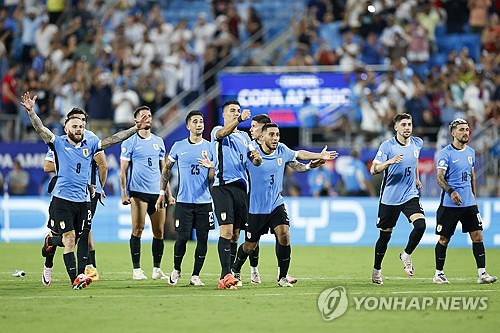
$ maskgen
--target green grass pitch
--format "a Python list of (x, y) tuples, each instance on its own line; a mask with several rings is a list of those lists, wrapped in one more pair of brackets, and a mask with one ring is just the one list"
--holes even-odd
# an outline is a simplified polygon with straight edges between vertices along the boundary
[[(132, 272), (128, 244), (97, 244), (96, 258), (102, 280), (81, 291), (71, 290), (62, 259), (62, 249), (58, 249), (55, 262), (53, 284), (46, 288), (39, 282), (43, 265), (39, 243), (0, 243), (0, 326), (2, 332), (132, 332), (152, 332), (159, 329), (175, 332), (310, 332), (423, 332), (441, 331), (457, 333), (474, 331), (495, 332), (500, 324), (500, 284), (479, 285), (475, 282), (477, 272), (471, 249), (449, 247), (445, 271), (451, 285), (433, 285), (431, 278), (434, 272), (434, 248), (417, 248), (413, 258), (416, 274), (412, 279), (405, 276), (398, 255), (401, 248), (390, 247), (383, 262), (384, 286), (371, 285), (373, 249), (368, 247), (326, 247), (298, 246), (292, 247), (291, 274), (300, 280), (293, 288), (278, 288), (275, 282), (277, 269), (273, 246), (261, 246), (260, 267), (263, 285), (250, 285), (249, 280), (249, 268), (247, 263), (242, 270), (244, 286), (236, 290), (216, 290), (220, 269), (216, 244), (211, 243), (201, 278), (208, 286), (195, 288), (188, 285), (192, 268), (194, 244), (190, 242), (183, 264), (183, 274), (178, 286), (172, 287), (162, 280), (131, 281)], [(479, 296), (488, 298), (488, 309), (483, 311), (438, 311), (432, 307), (418, 311), (355, 310), (353, 296), (395, 296), (402, 297)], [(328, 322), (323, 320), (317, 306), (318, 295), (325, 289), (342, 285), (348, 292), (349, 306), (345, 315)], [(500, 275), (500, 249), (487, 249), (487, 268), (491, 275)], [(142, 267), (149, 278), (152, 270), (151, 244), (142, 243)], [(162, 268), (167, 274), (172, 268), (173, 242), (166, 242)], [(27, 271), (24, 278), (13, 277), (11, 272), (15, 269)]]

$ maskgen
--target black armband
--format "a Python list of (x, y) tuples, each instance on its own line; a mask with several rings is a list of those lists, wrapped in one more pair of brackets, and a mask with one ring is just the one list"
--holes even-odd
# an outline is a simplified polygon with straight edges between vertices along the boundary
[(455, 191), (453, 188), (451, 188), (445, 192), (447, 192), (447, 193), (451, 195), (451, 193)]

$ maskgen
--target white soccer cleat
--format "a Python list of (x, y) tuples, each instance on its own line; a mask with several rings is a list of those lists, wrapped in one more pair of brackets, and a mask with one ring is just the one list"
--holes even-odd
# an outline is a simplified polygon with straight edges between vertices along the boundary
[(243, 284), (241, 278), (241, 273), (239, 272), (235, 272), (231, 270), (231, 272), (235, 279), (238, 280), (237, 284), (234, 286), (239, 287), (243, 286)]
[(54, 268), (48, 268), (44, 266), (44, 268), (42, 274), (42, 282), (44, 286), (50, 286), (52, 281), (52, 269)]
[(444, 273), (437, 273), (439, 274), (435, 274), (433, 278), (433, 282), (436, 284), (447, 284), (451, 283), (447, 279)]
[(288, 277), (281, 277), (283, 278), (279, 279), (278, 284), (279, 287), (293, 287), (293, 284), (289, 282), (290, 281), (286, 278)]
[(478, 278), (477, 283), (480, 284), (485, 284), (494, 283), (497, 281), (497, 277), (495, 276), (491, 276), (485, 272), (479, 277)]
[(401, 252), (403, 253), (400, 253), (400, 258), (404, 265), (404, 271), (408, 276), (412, 277), (414, 274), (414, 268), (412, 264), (411, 255), (404, 253), (406, 252)]
[(173, 286), (177, 285), (178, 281), (181, 276), (181, 272), (177, 270), (174, 269), (168, 277), (168, 284), (172, 286)]
[(289, 283), (294, 284), (298, 282), (298, 279), (294, 277), (290, 276), (292, 275), (287, 274), (286, 277)]
[(262, 282), (260, 278), (260, 274), (259, 274), (258, 270), (256, 270), (251, 272), (251, 283), (254, 284), (261, 284)]
[(193, 275), (190, 280), (190, 285), (195, 286), (205, 286), (205, 285), (201, 280), (199, 276)]
[(132, 275), (133, 280), (147, 280), (147, 278), (144, 272), (141, 268), (136, 268), (138, 269), (133, 269), (133, 277)]
[(153, 267), (152, 278), (152, 279), (156, 280), (157, 279), (166, 279), (169, 277), (160, 269), (162, 268), (157, 267)]
[(375, 284), (379, 285), (383, 285), (382, 274), (381, 275), (381, 270), (378, 270), (374, 268), (372, 274), (372, 283)]

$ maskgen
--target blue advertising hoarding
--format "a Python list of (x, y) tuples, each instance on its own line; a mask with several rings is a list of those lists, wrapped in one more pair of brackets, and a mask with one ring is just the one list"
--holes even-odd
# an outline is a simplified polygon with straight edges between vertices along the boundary
[[(285, 202), (290, 219), (291, 235), (291, 242), (295, 245), (373, 246), (379, 233), (376, 227), (378, 203), (377, 198), (304, 198), (286, 198)], [(43, 197), (27, 197), (22, 199), (16, 198), (0, 199), (0, 241), (34, 241), (41, 242), (46, 232), (49, 198)], [(129, 242), (131, 226), (130, 206), (122, 206), (120, 198), (106, 198), (104, 207), (99, 205), (92, 225), (94, 238), (98, 242)], [(478, 202), (484, 229), (484, 243), (486, 247), (500, 247), (500, 198), (480, 198)], [(436, 223), (436, 211), (439, 205), (439, 199), (422, 199), (422, 204), (426, 215), (427, 229), (421, 242), (421, 246), (434, 246), (437, 240), (434, 230)], [(391, 246), (405, 246), (412, 227), (403, 216), (401, 216), (391, 238)], [(459, 225), (451, 243), (453, 247), (469, 247), (471, 243), (468, 234), (463, 234)], [(146, 241), (152, 239), (152, 234), (149, 219), (142, 237)], [(263, 235), (261, 242), (269, 245), (274, 242), (273, 234)], [(215, 242), (218, 238), (218, 230), (210, 231), (209, 239)], [(242, 232), (240, 241), (244, 241)]]
[(299, 127), (307, 125), (311, 107), (304, 106), (304, 99), (309, 96), (311, 106), (316, 109), (318, 125), (324, 126), (329, 125), (329, 120), (334, 113), (345, 112), (350, 104), (351, 91), (347, 74), (339, 73), (297, 73), (275, 74), (237, 74), (223, 73), (218, 75), (221, 86), (221, 95), (224, 101), (229, 100), (238, 100), (241, 105), (242, 109), (247, 108), (251, 110), (253, 115), (266, 113), (277, 123), (281, 126)]

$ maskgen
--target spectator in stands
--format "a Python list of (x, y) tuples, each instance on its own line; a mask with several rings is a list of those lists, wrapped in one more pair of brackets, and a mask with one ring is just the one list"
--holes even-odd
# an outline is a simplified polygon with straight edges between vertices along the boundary
[(440, 13), (437, 9), (432, 7), (429, 0), (425, 0), (422, 4), (416, 16), (416, 18), (425, 29), (427, 30), (429, 43), (429, 49), (431, 53), (435, 53), (437, 49), (435, 38), (435, 27), (441, 23), (441, 17)]
[(36, 30), (35, 37), (35, 41), (36, 47), (39, 53), (46, 59), (49, 55), (51, 47), (50, 47), (52, 39), (55, 38), (58, 32), (58, 28), (55, 24), (49, 23), (49, 18), (46, 16), (42, 16), (41, 23), (40, 27)]
[(477, 75), (475, 79), (468, 85), (464, 92), (463, 100), (466, 108), (467, 113), (475, 118), (480, 123), (484, 122), (485, 118), (485, 106), (489, 101), (490, 95), (488, 90), (482, 82), (480, 75)]
[(424, 113), (429, 110), (430, 106), (429, 105), (429, 101), (425, 95), (425, 90), (420, 88), (416, 88), (414, 93), (412, 97), (405, 103), (404, 107), (407, 113), (409, 113), (412, 117), (412, 121), (415, 133), (417, 133), (419, 129), (422, 129), (424, 122)]
[(398, 35), (404, 39), (406, 39), (406, 35), (402, 27), (396, 23), (393, 15), (388, 15), (386, 21), (387, 19), (387, 26), (383, 30), (380, 36), (380, 41), (384, 47), (388, 49), (396, 47), (396, 35)]
[(207, 46), (212, 43), (214, 34), (216, 30), (216, 26), (212, 23), (206, 23), (206, 13), (199, 13), (197, 23), (193, 29), (194, 43), (194, 52), (197, 56), (202, 57), (205, 53)]
[(429, 46), (428, 35), (426, 29), (416, 20), (412, 20), (407, 27), (407, 31), (409, 38), (409, 45), (407, 51), (407, 57), (410, 62), (414, 64), (419, 65), (425, 63), (429, 60)]
[(311, 196), (316, 197), (325, 197), (332, 196), (336, 195), (334, 188), (337, 182), (336, 176), (339, 177), (333, 171), (333, 167), (332, 163), (326, 163), (318, 167), (313, 169), (308, 172), (308, 177), (309, 191)]
[(354, 40), (354, 34), (350, 31), (346, 31), (343, 35), (343, 44), (335, 51), (339, 57), (339, 64), (343, 69), (348, 70), (352, 70), (358, 65), (359, 61), (358, 59), (360, 47)]
[(481, 33), (486, 26), (488, 18), (488, 11), (491, 6), (492, 2), (491, 0), (469, 0), (468, 3), (469, 11), (470, 9), (469, 23), (472, 33)]
[(364, 96), (361, 96), (359, 101), (362, 118), (361, 119), (361, 128), (365, 143), (370, 143), (379, 136), (382, 132), (382, 127), (383, 121), (385, 114), (382, 108), (380, 103), (375, 100), (375, 95), (373, 91), (366, 87), (363, 92)]
[(314, 63), (314, 59), (309, 55), (307, 50), (303, 47), (299, 46), (296, 51), (293, 57), (288, 61), (286, 65), (289, 66), (312, 66)]
[(317, 127), (318, 109), (316, 106), (311, 103), (311, 101), (310, 97), (305, 97), (303, 102), (303, 106), (299, 109), (298, 113), (298, 117), (300, 121), (300, 127), (307, 128), (313, 128)]
[(337, 61), (337, 56), (334, 50), (333, 51), (326, 40), (322, 40), (320, 46), (316, 52), (314, 56), (315, 63), (322, 66), (328, 66), (335, 65)]
[(378, 95), (388, 98), (390, 100), (394, 100), (398, 108), (402, 108), (406, 99), (410, 96), (407, 96), (408, 92), (408, 86), (401, 80), (395, 78), (395, 72), (391, 70), (386, 73), (386, 79), (381, 82), (378, 87), (376, 91)]
[(6, 180), (9, 186), (9, 193), (13, 195), (25, 195), (29, 181), (30, 177), (28, 172), (22, 169), (21, 165), (19, 160), (15, 160), (13, 164), (13, 168), (7, 175)]
[(348, 26), (351, 31), (356, 34), (358, 33), (361, 26), (360, 22), (359, 17), (363, 11), (365, 6), (365, 0), (347, 0), (345, 7), (345, 13), (343, 21), (343, 26)]
[(24, 67), (30, 66), (32, 61), (31, 54), (31, 50), (35, 45), (35, 34), (42, 22), (42, 16), (37, 16), (37, 11), (35, 7), (30, 7), (26, 9), (26, 12), (22, 19), (22, 25), (20, 28), (22, 32), (22, 36), (21, 39), (23, 47), (22, 54), (22, 62)]
[(3, 132), (5, 141), (14, 141), (14, 125), (18, 114), (19, 104), (18, 94), (16, 81), (16, 77), (20, 69), (19, 63), (12, 61), (9, 66), (9, 69), (6, 74), (2, 79), (2, 101), (0, 119), (4, 121), (4, 126), (2, 132)]
[(204, 56), (203, 61), (203, 76), (207, 75), (204, 84), (204, 91), (207, 92), (216, 85), (216, 74), (217, 74), (214, 70), (219, 60), (217, 55), (216, 48), (212, 45), (207, 45)]
[(229, 3), (226, 16), (227, 16), (228, 28), (231, 33), (233, 36), (235, 41), (239, 43), (240, 37), (239, 28), (239, 24), (241, 21), (241, 19), (233, 3)]
[(379, 8), (375, 8), (375, 11), (373, 11), (373, 2), (369, 1), (365, 3), (365, 7), (360, 17), (361, 26), (359, 35), (366, 39), (369, 33), (375, 33), (377, 36), (381, 34), (387, 24), (383, 16), (383, 11)]
[(355, 147), (350, 150), (350, 156), (340, 156), (335, 163), (337, 172), (341, 177), (341, 181), (339, 185), (341, 189), (340, 194), (348, 196), (376, 196), (375, 190), (371, 182), (371, 178), (365, 163), (360, 160), (360, 148)]
[(394, 2), (394, 6), (395, 10), (394, 15), (395, 19), (400, 22), (407, 21), (407, 22), (413, 19), (413, 13), (415, 6), (416, 8), (417, 1), (415, 0), (395, 0)]
[(384, 51), (381, 45), (378, 43), (376, 33), (370, 32), (367, 37), (366, 42), (362, 42), (361, 53), (361, 61), (365, 64), (370, 65), (383, 64)]
[(163, 58), (169, 56), (171, 53), (171, 37), (174, 27), (170, 23), (164, 22), (162, 14), (158, 21), (156, 26), (151, 29), (149, 33), (149, 37), (151, 41), (155, 46), (156, 50), (156, 55), (157, 55)]
[(180, 75), (181, 79), (180, 83), (182, 91), (188, 92), (187, 96), (185, 97), (183, 102), (186, 107), (190, 104), (199, 96), (201, 80), (201, 76), (203, 71), (201, 59), (194, 54), (192, 50), (186, 50), (181, 52), (181, 56)]
[(332, 12), (329, 11), (325, 13), (323, 21), (319, 29), (319, 36), (322, 40), (326, 40), (332, 50), (336, 50), (338, 48), (342, 45), (342, 41), (341, 28), (342, 28), (341, 21), (335, 21), (335, 18)]
[(488, 21), (487, 27), (483, 31), (481, 37), (482, 47), (488, 51), (492, 53), (498, 53), (500, 50), (500, 32), (499, 17), (497, 13), (493, 13), (490, 17)]
[(309, 0), (307, 3), (307, 7), (310, 11), (311, 8), (315, 8), (313, 12), (315, 13), (315, 17), (319, 22), (323, 22), (323, 20), (327, 11), (328, 7), (331, 4), (328, 4), (327, 0)]
[(60, 23), (59, 20), (61, 16), (66, 8), (66, 0), (47, 0), (46, 5), (47, 13), (48, 11), (48, 16), (50, 20), (50, 24), (56, 24)]
[(234, 41), (234, 36), (230, 33), (227, 21), (227, 16), (221, 15), (216, 19), (217, 28), (214, 37), (213, 45), (217, 48), (217, 53), (221, 59), (226, 57), (230, 52), (232, 48), (232, 45)]
[(464, 33), (464, 26), (467, 22), (469, 16), (469, 12), (467, 4), (468, 0), (441, 0), (442, 7), (446, 12), (446, 31), (448, 34), (459, 33)]
[(299, 47), (305, 49), (308, 54), (309, 54), (311, 47), (315, 40), (316, 40), (317, 36), (314, 30), (310, 29), (306, 17), (302, 17), (300, 21), (296, 23), (294, 23), (294, 27), (297, 40)]
[(75, 107), (82, 109), (84, 109), (84, 96), (85, 88), (80, 82), (76, 81), (72, 81), (63, 85), (61, 89), (57, 92), (58, 94), (54, 101), (54, 107), (60, 115), (64, 118), (71, 109)]
[(106, 137), (110, 135), (111, 131), (113, 115), (112, 110), (112, 88), (111, 90), (112, 76), (111, 72), (103, 72), (99, 69), (95, 69), (93, 77), (95, 78), (92, 82), (89, 93), (88, 92), (87, 108), (89, 116), (89, 128), (100, 137)]
[(148, 31), (144, 23), (140, 14), (133, 15), (129, 14), (126, 19), (124, 25), (124, 35), (128, 40), (131, 45), (134, 45), (142, 40), (145, 32)]
[(287, 166), (285, 169), (285, 173), (283, 181), (283, 193), (282, 191), (283, 196), (289, 196), (296, 197), (300, 196), (301, 192), (300, 193), (301, 189), (299, 183), (296, 178), (293, 169)]
[(187, 20), (184, 18), (182, 18), (177, 25), (174, 30), (171, 37), (171, 42), (173, 50), (177, 50), (184, 49), (188, 48), (191, 41), (193, 37), (193, 33), (187, 27)]
[(118, 86), (113, 94), (112, 99), (112, 103), (115, 110), (114, 115), (114, 122), (118, 130), (128, 128), (134, 124), (134, 119), (133, 115), (134, 111), (139, 105), (139, 97), (136, 92), (127, 86), (125, 80), (121, 79), (117, 81)]

